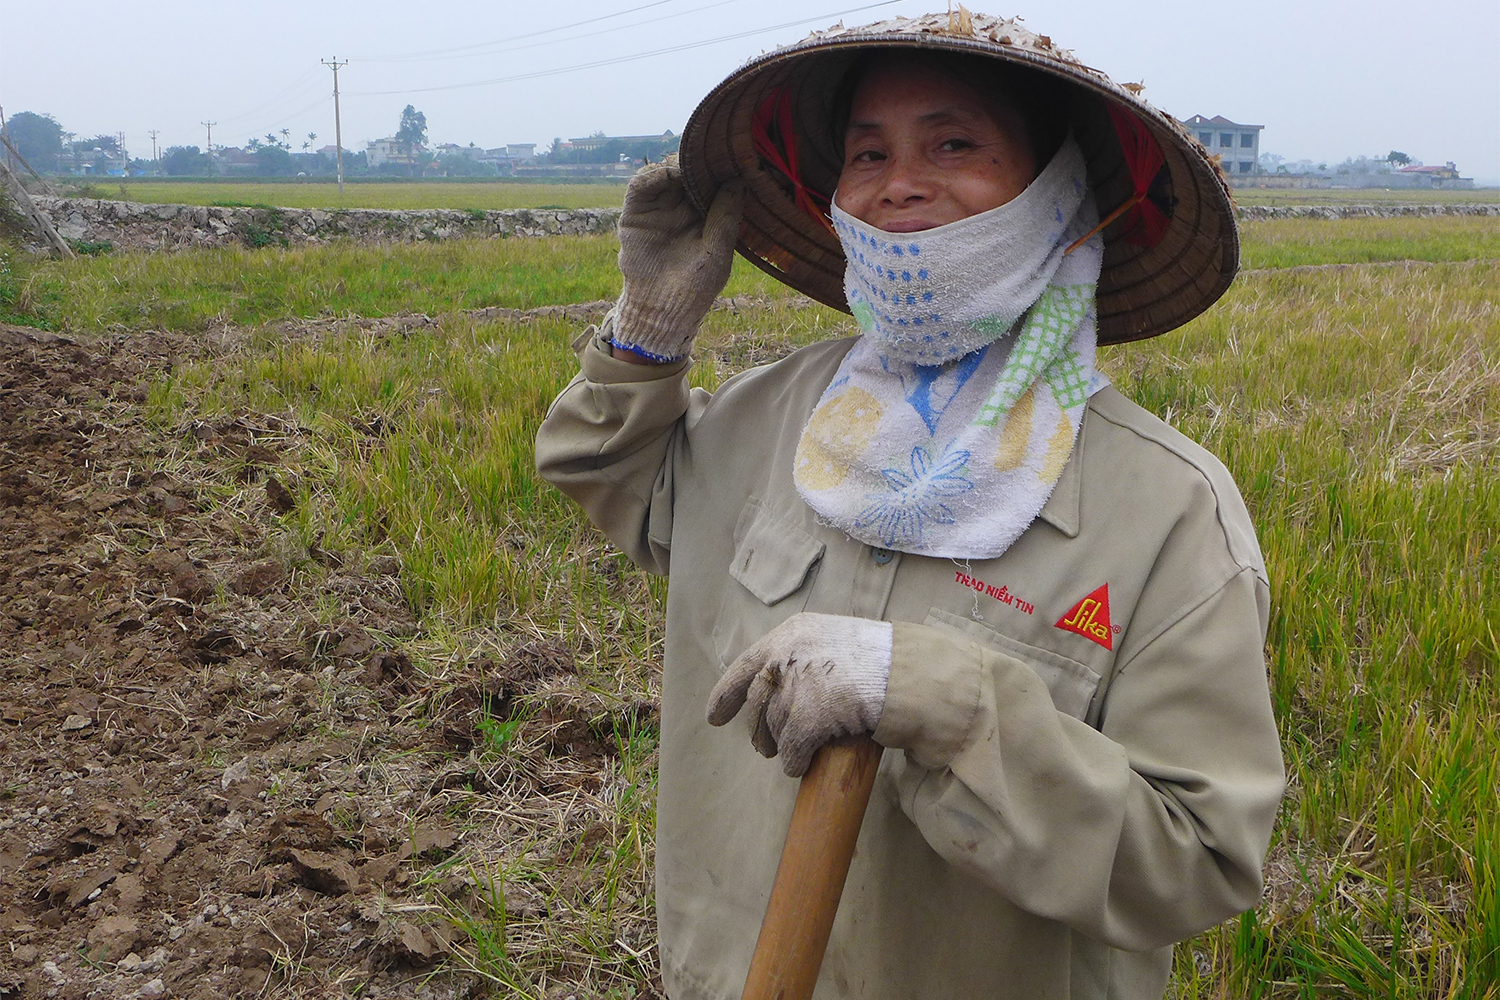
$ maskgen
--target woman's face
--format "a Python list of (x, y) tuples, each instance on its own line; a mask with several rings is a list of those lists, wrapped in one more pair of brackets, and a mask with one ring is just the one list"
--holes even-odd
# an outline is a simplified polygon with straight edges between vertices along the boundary
[(867, 71), (854, 92), (849, 125), (845, 134), (845, 157), (836, 193), (837, 206), (867, 224), (886, 232), (915, 232), (940, 226), (998, 207), (1022, 192), (1036, 176), (1035, 158), (1020, 115), (999, 100), (989, 99), (967, 84), (931, 66), (893, 59)]

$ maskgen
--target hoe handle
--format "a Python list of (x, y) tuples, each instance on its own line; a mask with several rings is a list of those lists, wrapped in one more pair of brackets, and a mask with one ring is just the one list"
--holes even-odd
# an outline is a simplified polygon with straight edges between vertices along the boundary
[(785, 844), (741, 1000), (808, 1000), (813, 992), (883, 750), (867, 736), (838, 739), (819, 749), (800, 784)]

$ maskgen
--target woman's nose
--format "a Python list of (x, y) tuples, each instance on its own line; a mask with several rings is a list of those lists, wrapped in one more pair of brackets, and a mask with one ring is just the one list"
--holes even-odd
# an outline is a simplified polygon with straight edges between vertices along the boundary
[(935, 180), (928, 165), (917, 157), (897, 155), (890, 158), (885, 172), (882, 199), (893, 205), (904, 205), (931, 198)]

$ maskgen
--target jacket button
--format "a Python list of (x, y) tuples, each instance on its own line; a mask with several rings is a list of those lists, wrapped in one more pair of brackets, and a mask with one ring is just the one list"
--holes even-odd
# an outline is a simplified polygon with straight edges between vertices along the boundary
[(893, 559), (894, 555), (892, 550), (884, 548), (871, 548), (871, 557), (875, 564), (880, 565), (886, 565)]

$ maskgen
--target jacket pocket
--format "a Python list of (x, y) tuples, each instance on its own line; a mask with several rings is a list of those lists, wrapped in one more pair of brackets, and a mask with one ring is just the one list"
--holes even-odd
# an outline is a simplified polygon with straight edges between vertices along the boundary
[(793, 521), (779, 515), (752, 497), (745, 505), (735, 528), (735, 546), (713, 631), (713, 641), (721, 671), (748, 646), (805, 606), (826, 546)]
[(1012, 638), (983, 623), (935, 608), (930, 611), (924, 624), (948, 628), (959, 632), (982, 645), (1014, 657), (1029, 666), (1044, 682), (1058, 711), (1097, 727), (1098, 701), (1101, 678), (1093, 669), (1080, 662), (1052, 651), (1039, 648)]

